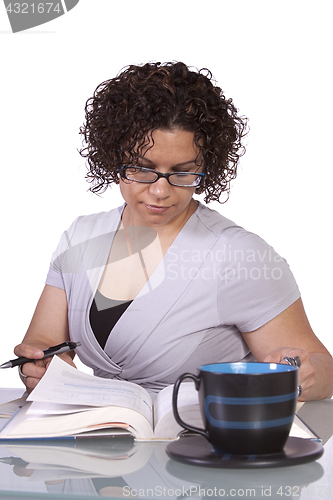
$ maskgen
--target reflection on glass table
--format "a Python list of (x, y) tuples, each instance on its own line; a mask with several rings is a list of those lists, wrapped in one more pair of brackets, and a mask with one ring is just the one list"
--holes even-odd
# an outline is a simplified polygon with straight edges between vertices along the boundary
[(217, 498), (260, 498), (281, 499), (286, 498), (317, 499), (333, 499), (332, 473), (333, 453), (333, 404), (331, 400), (304, 404), (299, 412), (301, 417), (309, 423), (317, 434), (323, 437), (324, 453), (320, 459), (307, 464), (265, 469), (217, 469), (184, 464), (170, 459), (166, 451), (168, 442), (136, 442), (129, 436), (87, 439), (72, 441), (61, 440), (57, 441), (13, 442), (0, 444), (0, 498), (22, 498), (47, 499), (58, 498), (74, 500), (78, 498), (86, 500), (100, 496), (111, 498), (175, 499), (188, 498), (196, 499)]

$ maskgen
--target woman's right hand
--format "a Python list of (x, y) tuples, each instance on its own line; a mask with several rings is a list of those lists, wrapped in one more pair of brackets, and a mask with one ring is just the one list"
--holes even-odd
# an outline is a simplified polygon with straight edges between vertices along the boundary
[[(20, 377), (28, 392), (31, 392), (36, 386), (43, 376), (52, 359), (51, 357), (42, 359), (44, 355), (43, 351), (50, 347), (70, 340), (68, 324), (68, 312), (66, 292), (62, 289), (48, 285), (45, 285), (27, 332), (22, 343), (15, 347), (14, 352), (18, 357), (26, 357), (35, 361), (22, 364)], [(58, 355), (65, 361), (73, 366), (75, 366), (72, 360), (74, 356), (74, 351)]]
[[(35, 361), (24, 363), (19, 369), (20, 378), (26, 387), (27, 392), (30, 393), (36, 386), (44, 375), (52, 359), (52, 357), (43, 358), (44, 354), (43, 350), (47, 349), (50, 346), (41, 346), (37, 347), (33, 345), (25, 343), (21, 343), (15, 347), (14, 352), (17, 357), (26, 357)], [(75, 367), (72, 359), (74, 354), (72, 351), (68, 353), (63, 353), (59, 356), (67, 363)]]

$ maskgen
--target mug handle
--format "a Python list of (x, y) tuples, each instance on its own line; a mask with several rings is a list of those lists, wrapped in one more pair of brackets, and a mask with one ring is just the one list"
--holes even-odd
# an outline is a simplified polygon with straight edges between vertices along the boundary
[(185, 423), (180, 417), (178, 410), (177, 404), (178, 398), (178, 394), (181, 382), (186, 378), (190, 378), (194, 381), (196, 390), (199, 391), (200, 379), (194, 375), (190, 373), (183, 373), (177, 380), (174, 385), (173, 392), (172, 402), (174, 418), (179, 425), (185, 429), (191, 432), (197, 433), (202, 435), (208, 439), (208, 433), (203, 429), (198, 428)]

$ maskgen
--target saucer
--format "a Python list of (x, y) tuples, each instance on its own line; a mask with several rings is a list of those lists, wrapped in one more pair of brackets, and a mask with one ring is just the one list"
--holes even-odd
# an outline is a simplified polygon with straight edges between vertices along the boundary
[(324, 449), (320, 442), (294, 437), (289, 437), (282, 451), (277, 453), (253, 455), (233, 455), (215, 451), (212, 446), (206, 438), (202, 436), (190, 435), (192, 436), (182, 437), (167, 446), (166, 451), (170, 458), (183, 463), (194, 465), (218, 468), (256, 468), (283, 467), (302, 464), (316, 460), (322, 456)]

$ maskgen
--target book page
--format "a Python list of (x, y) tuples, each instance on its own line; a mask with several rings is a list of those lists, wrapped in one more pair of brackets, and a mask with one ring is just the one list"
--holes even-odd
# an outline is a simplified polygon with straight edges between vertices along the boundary
[[(157, 396), (154, 402), (154, 415), (155, 439), (175, 439), (183, 429), (176, 421), (173, 414), (172, 404), (173, 386), (169, 386), (161, 391)], [(178, 411), (182, 419), (187, 423), (193, 426), (202, 428), (203, 426), (198, 399), (198, 394), (193, 383), (189, 382), (190, 383), (182, 383), (179, 390), (178, 399)]]
[[(159, 392), (154, 402), (154, 426), (156, 426), (158, 421), (162, 419), (168, 413), (173, 412), (172, 405), (173, 385), (165, 388)], [(183, 382), (180, 386), (178, 396), (178, 408), (186, 406), (199, 405), (198, 397), (198, 393), (195, 388), (194, 384), (191, 382)]]
[[(161, 391), (157, 396), (154, 402), (154, 424), (156, 433), (156, 437), (167, 438), (175, 438), (177, 433), (183, 429), (176, 422), (173, 416), (172, 403), (173, 386), (169, 386)], [(199, 408), (198, 394), (192, 381), (187, 383), (182, 383), (179, 390), (178, 399), (178, 410), (181, 417), (187, 424), (197, 427), (204, 428)], [(319, 440), (318, 436), (295, 414), (293, 424), (290, 432), (290, 436), (308, 439)], [(301, 407), (303, 403), (297, 403), (297, 410)]]
[[(151, 439), (153, 435), (152, 427), (148, 420), (140, 413), (132, 409), (118, 406), (106, 406), (92, 407), (89, 411), (81, 412), (79, 419), (77, 413), (66, 414), (62, 415), (31, 415), (27, 412), (28, 404), (18, 411), (14, 417), (8, 421), (7, 425), (0, 431), (0, 440), (7, 440), (45, 438), (49, 439), (59, 437), (63, 438), (83, 435), (95, 435), (97, 430), (102, 432), (103, 434), (114, 435), (113, 429), (115, 428), (118, 436), (119, 427), (127, 434), (130, 432), (135, 438), (139, 438), (143, 440)], [(109, 429), (109, 434), (105, 431)]]
[(12, 401), (20, 398), (23, 397), (24, 392), (24, 388), (0, 388), (0, 405), (7, 404)]
[(321, 441), (321, 439), (296, 413), (294, 419), (290, 433), (290, 436), (295, 437), (303, 438), (306, 439), (310, 439), (318, 441)]
[(27, 412), (28, 415), (38, 415), (36, 416), (45, 415), (59, 415), (70, 414), (89, 411), (89, 410), (93, 410), (97, 407), (93, 406), (79, 405), (68, 404), (54, 403), (49, 402), (47, 403), (37, 401), (29, 402), (29, 406)]
[(47, 403), (94, 406), (118, 406), (132, 409), (140, 413), (153, 425), (152, 420), (152, 401), (147, 391), (138, 385), (133, 383), (119, 380), (109, 379), (94, 376), (80, 371), (65, 362), (57, 356), (54, 356), (44, 376), (28, 397), (26, 401), (37, 401), (42, 402), (47, 412)]

